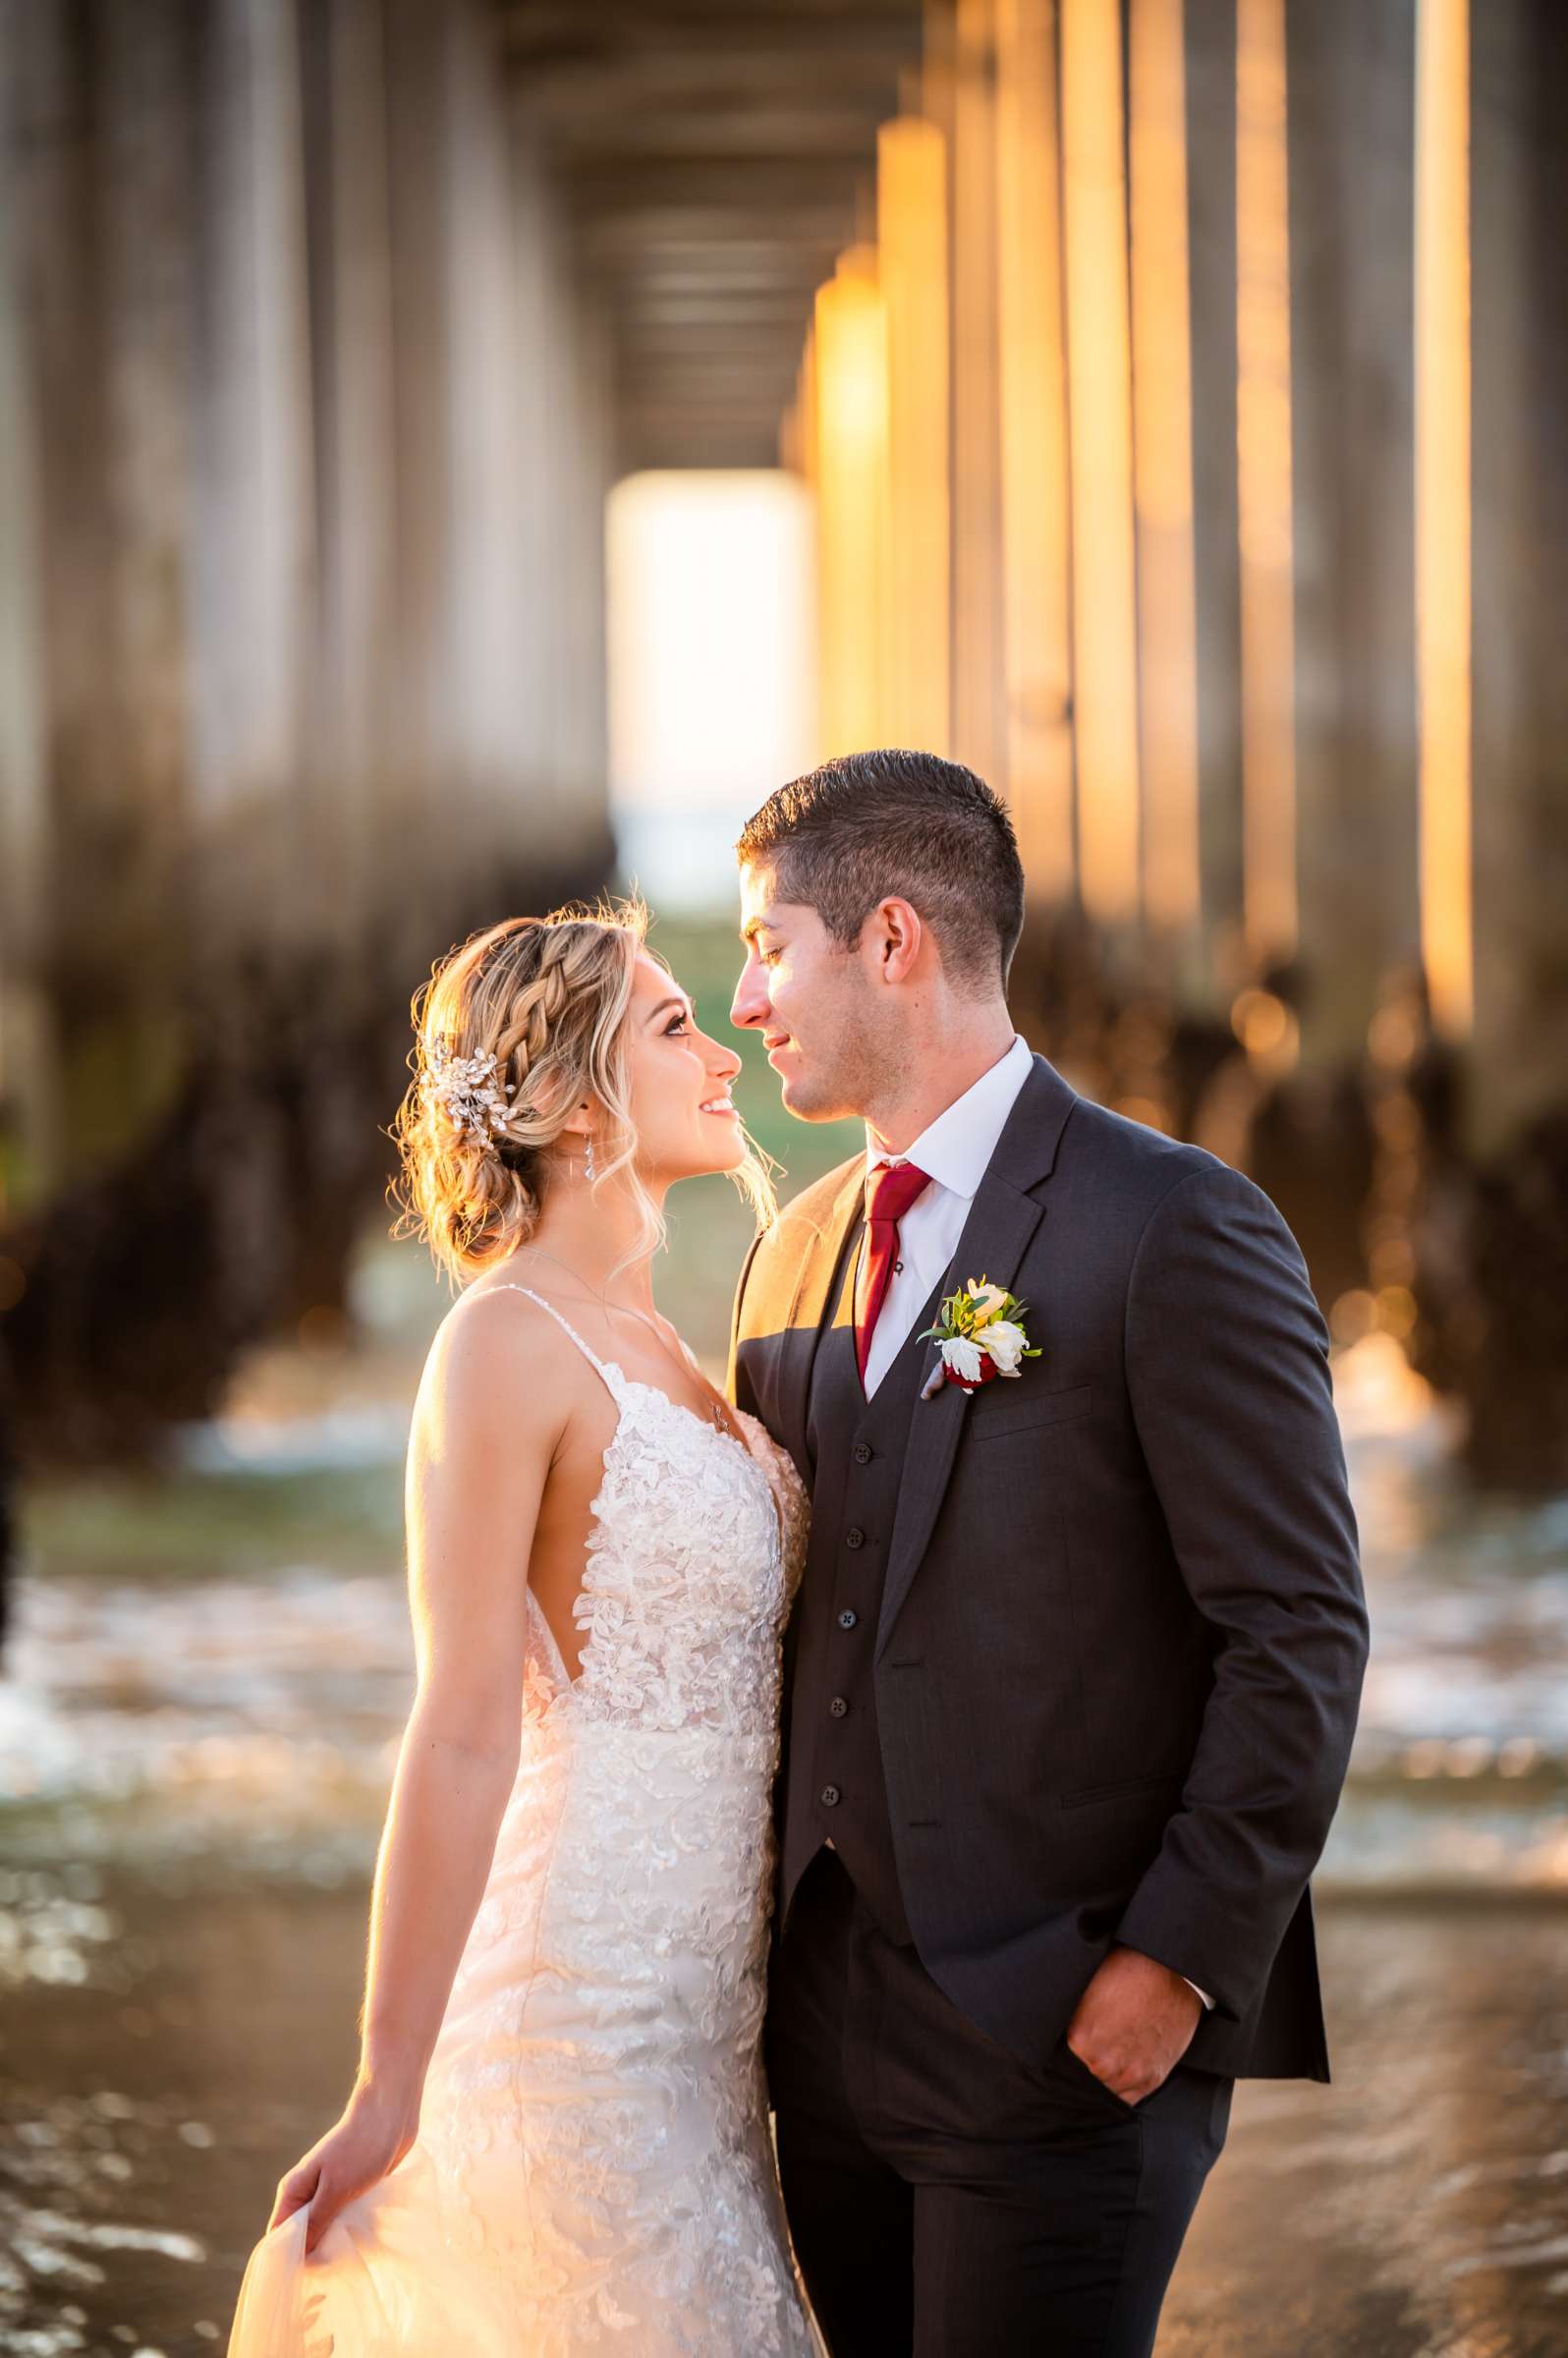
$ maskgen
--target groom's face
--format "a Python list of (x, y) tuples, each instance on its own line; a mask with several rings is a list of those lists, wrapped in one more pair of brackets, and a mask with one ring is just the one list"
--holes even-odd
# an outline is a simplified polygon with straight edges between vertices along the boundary
[(739, 1028), (759, 1031), (779, 1080), (785, 1108), (805, 1120), (832, 1120), (862, 1113), (874, 1096), (877, 1073), (890, 1044), (877, 1040), (877, 1009), (861, 955), (834, 942), (813, 907), (775, 899), (770, 872), (748, 865), (741, 870), (742, 938), (748, 956), (732, 1002), (731, 1019)]

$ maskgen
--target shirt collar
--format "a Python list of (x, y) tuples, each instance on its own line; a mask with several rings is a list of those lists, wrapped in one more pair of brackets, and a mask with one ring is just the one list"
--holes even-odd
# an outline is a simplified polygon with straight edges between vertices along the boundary
[(1033, 1052), (1024, 1039), (1016, 1033), (1007, 1051), (926, 1126), (903, 1153), (886, 1157), (868, 1133), (866, 1158), (868, 1182), (874, 1164), (884, 1158), (895, 1164), (911, 1159), (935, 1182), (966, 1201), (974, 1196), (991, 1158), (1002, 1130), (1033, 1066)]

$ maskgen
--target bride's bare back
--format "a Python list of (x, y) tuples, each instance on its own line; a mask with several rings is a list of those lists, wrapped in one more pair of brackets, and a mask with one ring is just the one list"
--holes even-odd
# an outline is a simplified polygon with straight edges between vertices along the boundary
[[(477, 1281), (448, 1315), (455, 1316), (482, 1295), (503, 1293), (505, 1303), (476, 1315), (486, 1320), (515, 1319), (520, 1323), (538, 1371), (537, 1389), (551, 1399), (560, 1424), (544, 1469), (527, 1581), (571, 1678), (580, 1675), (584, 1632), (573, 1615), (583, 1594), (585, 1565), (593, 1525), (592, 1504), (603, 1484), (605, 1458), (620, 1420), (617, 1406), (582, 1353), (573, 1347), (540, 1297), (633, 1383), (663, 1393), (678, 1407), (746, 1444), (732, 1411), (705, 1381), (696, 1358), (671, 1326), (672, 1348), (665, 1349), (628, 1313), (613, 1323), (595, 1304), (554, 1297), (532, 1282), (527, 1289), (505, 1277)], [(536, 1412), (519, 1418), (518, 1446), (540, 1450), (546, 1435)]]

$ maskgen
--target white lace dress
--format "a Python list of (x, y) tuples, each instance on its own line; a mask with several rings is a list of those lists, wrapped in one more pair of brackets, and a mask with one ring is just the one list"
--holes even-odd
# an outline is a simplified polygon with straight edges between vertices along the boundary
[(309, 2262), (303, 2255), (307, 2209), (266, 2234), (251, 2254), (229, 2343), (230, 2358), (804, 2358), (819, 2350), (793, 2262), (776, 2180), (760, 2060), (782, 1627), (804, 1558), (807, 1501), (794, 1465), (755, 1419), (740, 1418), (747, 1444), (593, 1353), (547, 1302), (617, 1403), (576, 1616), (587, 1637), (574, 1681), (531, 1594), (520, 1768), (427, 2075), (417, 2142), (396, 2168), (338, 2215)]

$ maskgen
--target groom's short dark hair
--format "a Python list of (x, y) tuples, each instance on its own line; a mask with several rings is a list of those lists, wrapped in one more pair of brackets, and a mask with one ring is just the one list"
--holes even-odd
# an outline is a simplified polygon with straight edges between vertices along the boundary
[(853, 947), (870, 911), (888, 894), (906, 899), (932, 927), (946, 972), (957, 985), (979, 991), (1004, 986), (1024, 921), (1024, 876), (1013, 826), (1003, 802), (979, 776), (963, 765), (921, 751), (877, 750), (837, 758), (778, 788), (748, 821), (735, 847), (740, 862), (768, 869), (778, 900), (813, 907), (835, 942)]

